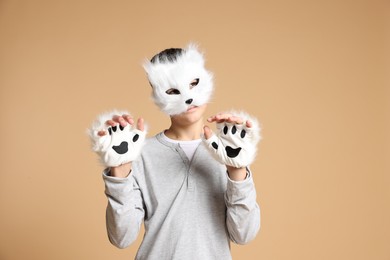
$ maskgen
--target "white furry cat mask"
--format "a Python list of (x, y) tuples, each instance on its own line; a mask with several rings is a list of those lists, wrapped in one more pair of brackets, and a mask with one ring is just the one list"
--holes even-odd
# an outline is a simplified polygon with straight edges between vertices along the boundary
[(148, 77), (150, 83), (153, 89), (153, 99), (156, 104), (161, 110), (169, 115), (176, 115), (185, 112), (193, 106), (200, 106), (208, 103), (213, 91), (213, 77), (211, 73), (205, 69), (204, 64), (205, 62), (203, 56), (194, 45), (190, 45), (184, 49), (167, 49), (154, 56), (150, 61), (146, 61), (143, 65)]

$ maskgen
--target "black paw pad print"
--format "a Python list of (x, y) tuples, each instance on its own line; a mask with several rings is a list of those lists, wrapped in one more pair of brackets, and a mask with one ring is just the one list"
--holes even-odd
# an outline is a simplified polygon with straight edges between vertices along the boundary
[[(225, 149), (226, 153), (229, 158), (234, 158), (238, 156), (242, 148), (240, 147), (234, 148), (230, 146), (226, 146)], [(238, 132), (237, 128), (234, 124), (231, 129), (231, 134), (234, 135)], [(229, 129), (228, 126), (225, 125), (223, 129), (223, 134), (226, 135), (229, 133)], [(246, 136), (246, 132), (245, 129), (242, 129), (240, 133), (240, 137), (243, 138)], [(213, 148), (217, 150), (218, 148), (218, 144), (215, 142), (213, 142), (212, 145)]]
[[(127, 141), (123, 141), (118, 145), (116, 145), (112, 146), (113, 150), (117, 153), (121, 155), (127, 153), (128, 151), (128, 143)], [(113, 126), (108, 128), (109, 135), (113, 135), (118, 129), (118, 127), (117, 126)], [(135, 134), (132, 140), (134, 142), (135, 142), (139, 139), (139, 135), (137, 134)], [(120, 125), (119, 126), (119, 131), (123, 131), (124, 129), (124, 127)]]

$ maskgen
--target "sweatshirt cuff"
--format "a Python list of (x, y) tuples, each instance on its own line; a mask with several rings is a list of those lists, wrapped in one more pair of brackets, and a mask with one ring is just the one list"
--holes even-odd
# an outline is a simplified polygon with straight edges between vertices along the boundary
[(118, 183), (123, 183), (128, 181), (132, 178), (130, 178), (131, 174), (131, 170), (129, 173), (126, 177), (118, 177), (110, 176), (110, 168), (103, 169), (102, 176), (105, 182)]
[(228, 175), (227, 179), (228, 177), (227, 187), (227, 191), (226, 193), (228, 201), (233, 202), (243, 199), (249, 196), (252, 192), (254, 188), (254, 182), (253, 180), (251, 171), (247, 168), (247, 174), (246, 179), (245, 179), (241, 181), (235, 181), (230, 179)]
[(232, 180), (229, 175), (228, 171), (226, 171), (226, 173), (228, 181), (236, 183), (244, 182), (245, 181), (252, 177), (252, 175), (250, 170), (247, 166), (246, 169), (246, 176), (244, 180), (238, 181)]

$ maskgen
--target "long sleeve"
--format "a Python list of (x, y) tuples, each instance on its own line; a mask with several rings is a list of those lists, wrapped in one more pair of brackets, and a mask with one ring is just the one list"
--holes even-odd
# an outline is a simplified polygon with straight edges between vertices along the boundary
[(135, 241), (139, 233), (141, 224), (144, 217), (144, 212), (141, 192), (132, 173), (126, 178), (119, 178), (108, 176), (106, 170), (103, 174), (103, 178), (105, 183), (105, 193), (108, 199), (108, 203), (106, 211), (106, 223), (109, 240), (114, 245), (119, 248), (125, 248)]
[(227, 189), (225, 196), (225, 201), (227, 208), (227, 215), (226, 222), (229, 234), (232, 241), (238, 244), (245, 244), (254, 239), (260, 228), (260, 209), (256, 201), (256, 192), (252, 176), (253, 175), (249, 172), (248, 178), (243, 181), (233, 181), (228, 178)]

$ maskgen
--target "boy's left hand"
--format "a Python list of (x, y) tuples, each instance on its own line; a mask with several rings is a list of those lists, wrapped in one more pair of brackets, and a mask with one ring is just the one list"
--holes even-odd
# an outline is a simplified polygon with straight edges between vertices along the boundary
[(206, 120), (211, 123), (217, 123), (217, 132), (215, 135), (208, 126), (204, 126), (204, 136), (203, 140), (209, 150), (217, 160), (226, 165), (236, 168), (243, 168), (249, 166), (253, 161), (256, 155), (257, 147), (257, 143), (260, 139), (260, 128), (256, 119), (243, 112), (238, 113), (234, 112), (230, 112), (226, 113), (221, 113), (210, 117)]

